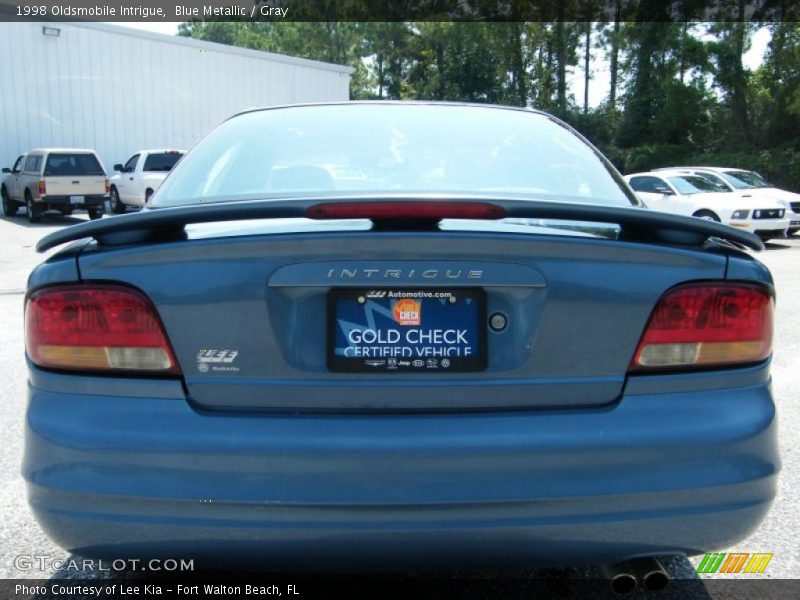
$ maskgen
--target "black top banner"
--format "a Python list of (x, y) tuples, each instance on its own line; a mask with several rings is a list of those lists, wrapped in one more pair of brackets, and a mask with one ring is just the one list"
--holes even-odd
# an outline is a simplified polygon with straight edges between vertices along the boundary
[(513, 22), (589, 22), (638, 21), (645, 22), (672, 21), (688, 22), (739, 21), (760, 22), (797, 21), (800, 16), (800, 4), (793, 0), (451, 0), (112, 0), (0, 0), (0, 21), (55, 21), (168, 22), (199, 20), (242, 21), (296, 21), (319, 22), (362, 21), (480, 21)]

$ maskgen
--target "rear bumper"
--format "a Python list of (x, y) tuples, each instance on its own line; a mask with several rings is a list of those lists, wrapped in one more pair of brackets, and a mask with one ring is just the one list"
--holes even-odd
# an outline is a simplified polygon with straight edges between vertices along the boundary
[[(99, 380), (89, 393), (68, 392), (75, 377), (34, 372), (27, 422), (24, 472), (35, 517), (53, 540), (66, 549), (88, 557), (175, 556), (234, 561), (267, 560), (271, 568), (426, 568), (601, 563), (647, 554), (695, 554), (732, 545), (754, 530), (770, 507), (779, 467), (774, 407), (764, 366), (737, 378), (750, 383), (724, 390), (676, 391), (657, 393), (658, 378), (632, 384), (620, 402), (606, 408), (461, 414), (395, 415), (214, 414), (197, 412), (183, 398), (179, 383)], [(110, 394), (130, 383), (128, 395)]]
[(105, 202), (110, 197), (103, 195), (82, 195), (83, 201), (78, 203), (72, 203), (71, 200), (72, 197), (67, 195), (63, 196), (47, 195), (38, 199), (38, 202), (54, 209), (70, 207), (74, 209), (81, 209), (103, 207)]

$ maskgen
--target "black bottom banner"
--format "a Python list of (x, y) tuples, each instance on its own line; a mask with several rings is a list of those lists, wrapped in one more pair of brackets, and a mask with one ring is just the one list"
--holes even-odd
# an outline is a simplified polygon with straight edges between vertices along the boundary
[[(551, 598), (620, 598), (606, 579), (528, 578), (520, 576), (422, 576), (408, 577), (386, 576), (330, 576), (242, 574), (194, 574), (178, 576), (116, 579), (14, 579), (0, 580), (0, 599), (82, 600), (91, 599), (126, 600), (180, 598), (280, 598), (285, 600), (372, 599), (482, 599), (493, 600)], [(731, 598), (751, 599), (800, 597), (800, 580), (756, 579), (673, 579), (665, 589), (655, 593), (640, 587), (623, 596), (631, 600), (638, 598), (680, 599)]]

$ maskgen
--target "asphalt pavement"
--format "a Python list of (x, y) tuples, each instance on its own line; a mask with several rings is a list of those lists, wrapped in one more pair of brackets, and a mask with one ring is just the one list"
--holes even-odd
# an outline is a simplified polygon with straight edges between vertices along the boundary
[[(21, 568), (17, 556), (35, 554), (63, 560), (70, 555), (49, 541), (36, 524), (28, 507), (20, 467), (23, 448), (23, 423), (25, 407), (26, 372), (24, 360), (22, 315), (25, 284), (30, 270), (47, 256), (36, 254), (34, 248), (36, 241), (50, 231), (85, 220), (85, 215), (47, 218), (40, 224), (30, 225), (21, 212), (16, 218), (0, 217), (0, 366), (0, 425), (3, 443), (0, 449), (0, 578), (44, 578), (53, 577), (92, 578), (104, 575), (95, 572)], [(753, 535), (729, 550), (741, 552), (771, 552), (774, 556), (765, 574), (753, 577), (785, 579), (800, 577), (800, 426), (800, 396), (798, 384), (800, 375), (800, 235), (791, 239), (774, 241), (757, 257), (771, 269), (775, 279), (777, 292), (776, 333), (773, 366), (773, 387), (778, 409), (781, 452), (783, 464), (776, 500), (767, 518)], [(585, 567), (544, 572), (532, 571), (520, 575), (526, 577), (594, 578), (599, 575), (597, 569)], [(670, 559), (666, 565), (672, 577), (695, 578), (694, 569), (700, 559)], [(659, 598), (686, 597), (686, 593), (666, 591)], [(507, 584), (498, 598), (510, 597)], [(728, 594), (714, 593), (713, 597), (722, 597)]]

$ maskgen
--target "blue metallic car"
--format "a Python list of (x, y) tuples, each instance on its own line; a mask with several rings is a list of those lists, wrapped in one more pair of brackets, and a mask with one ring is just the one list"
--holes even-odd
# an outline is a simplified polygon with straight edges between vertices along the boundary
[(770, 373), (774, 292), (770, 272), (746, 250), (764, 248), (756, 237), (720, 224), (643, 209), (611, 163), (571, 128), (545, 113), (499, 107), (427, 103), (345, 103), (256, 109), (233, 117), (209, 134), (178, 163), (145, 211), (67, 227), (40, 240), (39, 250), (68, 244), (30, 274), (25, 313), (29, 392), (24, 468), (31, 506), (42, 528), (60, 546), (84, 556), (176, 556), (256, 559), (272, 568), (451, 568), (588, 563), (605, 564), (658, 555), (692, 555), (735, 544), (756, 529), (773, 500), (779, 466)]

